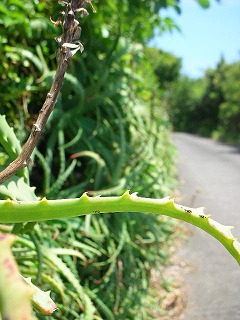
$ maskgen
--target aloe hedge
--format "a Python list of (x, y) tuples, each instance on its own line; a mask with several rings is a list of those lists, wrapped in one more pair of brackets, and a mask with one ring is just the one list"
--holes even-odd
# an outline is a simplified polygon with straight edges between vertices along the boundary
[[(98, 206), (90, 210), (92, 214), (81, 218), (74, 216), (68, 219), (61, 215), (36, 225), (32, 217), (21, 219), (14, 207), (31, 206), (26, 211), (34, 213), (34, 206), (45, 202), (39, 198), (58, 199), (79, 197), (87, 189), (90, 196), (120, 194), (128, 188), (143, 196), (159, 198), (169, 193), (174, 184), (174, 174), (173, 159), (175, 151), (169, 139), (169, 120), (163, 105), (159, 103), (161, 96), (151, 65), (142, 63), (143, 48), (159, 23), (162, 30), (171, 28), (175, 25), (168, 19), (163, 20), (157, 12), (166, 5), (165, 1), (140, 2), (136, 1), (98, 1), (93, 3), (99, 13), (81, 19), (82, 31), (81, 40), (85, 48), (82, 56), (76, 54), (67, 74), (54, 112), (50, 118), (43, 138), (34, 153), (31, 165), (0, 185), (1, 204), (9, 213), (13, 213), (12, 220), (1, 220), (0, 230), (4, 233), (15, 233), (13, 252), (21, 273), (25, 278), (29, 277), (44, 290), (52, 290), (51, 296), (59, 307), (49, 319), (148, 319), (150, 310), (147, 306), (150, 270), (166, 262), (168, 256), (167, 247), (170, 241), (174, 222), (163, 217), (141, 213), (110, 214), (100, 215)], [(59, 5), (48, 1), (33, 1), (3, 0), (0, 6), (1, 39), (3, 44), (1, 55), (2, 62), (1, 85), (3, 89), (1, 95), (1, 112), (8, 118), (1, 117), (0, 136), (1, 145), (0, 164), (2, 169), (19, 153), (50, 86), (56, 65), (55, 54), (57, 44), (51, 40), (58, 35), (57, 20), (62, 9)], [(43, 319), (49, 310), (43, 302), (45, 297), (54, 311), (55, 307), (47, 294), (41, 293), (40, 303), (33, 299), (36, 319)], [(220, 225), (209, 227), (219, 238), (234, 243), (229, 233), (221, 236)], [(5, 252), (9, 261), (14, 261), (9, 249), (13, 239), (1, 235), (1, 241), (9, 241)], [(196, 219), (203, 226), (210, 219), (201, 212)], [(182, 216), (191, 216), (188, 208), (180, 208)], [(124, 207), (125, 211), (139, 210), (139, 206)], [(146, 98), (154, 87), (154, 100)], [(179, 1), (173, 1), (172, 6), (179, 10)], [(23, 286), (22, 279), (16, 277), (16, 282)], [(71, 205), (63, 210), (71, 213)], [(142, 207), (141, 211), (152, 211)], [(48, 20), (49, 15), (55, 24)], [(9, 124), (14, 128), (14, 132), (10, 129)]]

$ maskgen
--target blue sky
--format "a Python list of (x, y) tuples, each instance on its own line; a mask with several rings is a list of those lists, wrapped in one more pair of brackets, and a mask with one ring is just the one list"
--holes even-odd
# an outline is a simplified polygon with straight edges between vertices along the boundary
[(156, 37), (151, 41), (151, 45), (161, 48), (166, 51), (172, 52), (177, 56), (183, 58), (183, 73), (193, 77), (198, 77), (203, 75), (205, 69), (215, 67), (221, 56), (223, 55), (226, 61), (230, 63), (235, 61), (240, 60), (240, 0), (221, 0), (220, 4), (214, 0), (211, 0), (211, 4), (210, 8), (204, 10), (193, 0), (181, 0), (182, 15), (176, 14), (174, 10), (168, 10), (162, 11), (162, 15), (171, 17), (181, 29), (181, 33), (175, 31), (172, 33), (165, 34), (160, 37)]

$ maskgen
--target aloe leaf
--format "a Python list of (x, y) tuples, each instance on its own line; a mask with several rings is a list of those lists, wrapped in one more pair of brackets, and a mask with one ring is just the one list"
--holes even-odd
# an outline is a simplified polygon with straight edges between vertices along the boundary
[(0, 143), (1, 143), (8, 154), (10, 156), (11, 160), (14, 160), (18, 155), (21, 151), (21, 147), (20, 143), (15, 134), (13, 130), (8, 124), (6, 120), (6, 117), (2, 115), (0, 115)]
[(11, 223), (33, 221), (41, 221), (54, 219), (67, 218), (91, 214), (96, 214), (112, 212), (142, 212), (156, 214), (161, 214), (185, 221), (202, 229), (217, 239), (230, 253), (240, 265), (240, 244), (231, 232), (232, 227), (222, 225), (210, 218), (210, 215), (206, 215), (203, 208), (189, 208), (175, 203), (174, 200), (168, 197), (161, 199), (155, 199), (138, 197), (136, 193), (130, 194), (128, 190), (122, 196), (104, 197), (89, 197), (85, 192), (80, 198), (72, 199), (50, 200), (44, 198), (40, 201), (32, 201), (28, 202), (22, 201), (18, 202), (9, 200), (5, 200), (0, 201), (0, 223)]
[(85, 307), (84, 312), (85, 319), (92, 319), (93, 316), (95, 311), (95, 307), (94, 307), (92, 302), (88, 295), (86, 294), (85, 290), (81, 285), (78, 280), (68, 267), (62, 260), (58, 258), (56, 254), (55, 254), (50, 250), (46, 248), (43, 248), (43, 252), (45, 256), (45, 258), (57, 267), (58, 269), (64, 276), (72, 285), (76, 290), (79, 296)]
[(33, 319), (32, 315), (31, 300), (33, 290), (25, 283), (20, 275), (17, 264), (12, 254), (11, 250), (11, 246), (15, 240), (15, 236), (7, 234), (0, 233), (0, 316), (2, 316), (2, 319), (15, 320), (23, 320), (21, 319), (29, 320)]
[[(21, 147), (20, 143), (13, 130), (8, 124), (6, 120), (6, 116), (0, 115), (0, 143), (8, 154), (11, 161), (15, 160), (20, 153), (21, 151)], [(26, 181), (28, 181), (28, 169), (26, 168), (24, 169), (19, 171), (18, 175), (23, 176)]]
[(40, 289), (31, 282), (31, 278), (23, 278), (26, 283), (33, 289), (32, 303), (34, 308), (39, 312), (44, 315), (49, 316), (57, 309), (57, 307), (53, 300), (50, 297), (50, 291), (45, 292)]
[(30, 186), (25, 182), (23, 178), (18, 178), (20, 177), (13, 176), (6, 181), (2, 184), (0, 186), (0, 194), (13, 200), (28, 201), (36, 201), (37, 199), (36, 195), (35, 194), (35, 188)]

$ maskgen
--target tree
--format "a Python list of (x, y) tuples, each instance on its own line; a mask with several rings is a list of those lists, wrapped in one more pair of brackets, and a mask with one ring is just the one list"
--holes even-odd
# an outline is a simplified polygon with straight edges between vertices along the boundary
[(159, 88), (163, 91), (168, 89), (170, 85), (178, 79), (180, 75), (180, 71), (182, 66), (181, 60), (182, 59), (175, 56), (175, 55), (171, 53), (165, 52), (163, 50), (154, 48), (146, 48), (145, 50), (146, 60), (151, 64), (155, 74), (158, 80), (159, 86)]
[(224, 81), (222, 85), (222, 92), (225, 99), (220, 103), (219, 108), (219, 114), (218, 125), (216, 135), (221, 139), (229, 142), (236, 143), (240, 143), (240, 94), (239, 90), (240, 82), (240, 62), (236, 62), (226, 66), (225, 70), (225, 74)]

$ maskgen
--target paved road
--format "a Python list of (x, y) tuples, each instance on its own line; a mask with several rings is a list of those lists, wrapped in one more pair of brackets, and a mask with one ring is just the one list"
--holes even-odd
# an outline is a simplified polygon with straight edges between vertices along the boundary
[[(187, 205), (196, 207), (203, 206), (206, 208), (205, 213), (212, 213), (212, 218), (225, 225), (232, 225), (236, 227), (233, 231), (233, 234), (240, 239), (240, 150), (211, 140), (183, 133), (175, 133), (173, 139), (179, 153), (178, 158), (178, 166), (181, 185), (180, 189), (182, 196), (181, 203)], [(195, 227), (190, 227), (191, 232), (193, 233), (187, 245), (182, 249), (181, 256), (193, 266), (193, 270), (184, 277), (189, 288), (188, 303), (185, 314), (184, 320), (240, 320), (240, 268), (236, 262), (223, 246), (213, 238), (203, 231)]]

